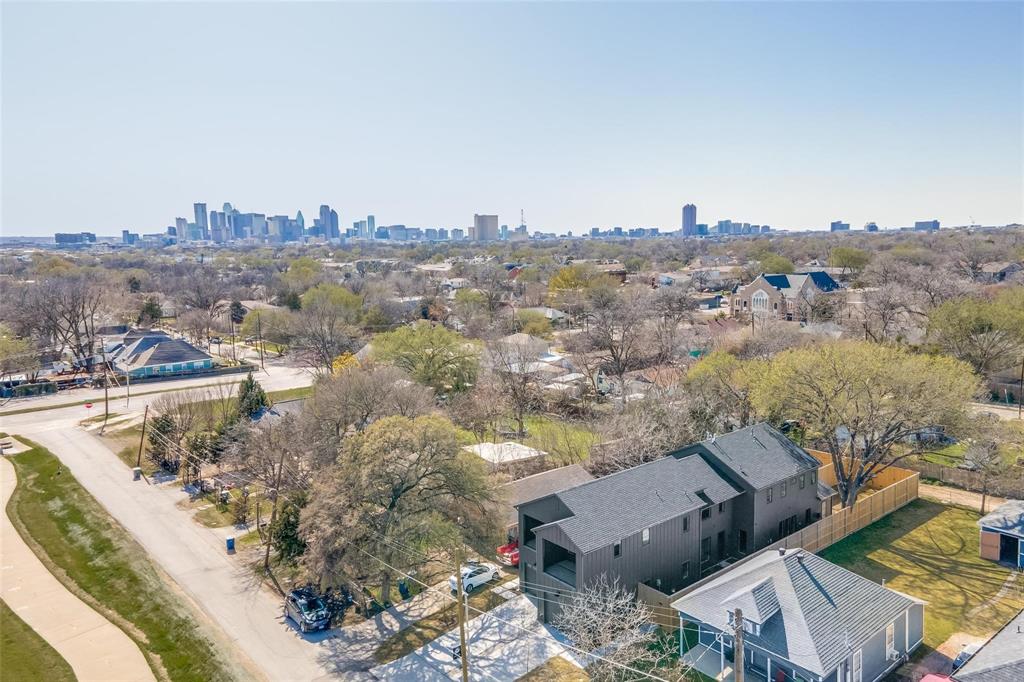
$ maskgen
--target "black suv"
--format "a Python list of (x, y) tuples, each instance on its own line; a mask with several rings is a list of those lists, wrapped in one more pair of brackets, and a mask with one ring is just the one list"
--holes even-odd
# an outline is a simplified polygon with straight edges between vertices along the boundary
[(285, 616), (291, 618), (303, 633), (320, 630), (325, 630), (329, 628), (331, 619), (331, 613), (325, 600), (309, 589), (304, 588), (291, 591), (285, 598)]

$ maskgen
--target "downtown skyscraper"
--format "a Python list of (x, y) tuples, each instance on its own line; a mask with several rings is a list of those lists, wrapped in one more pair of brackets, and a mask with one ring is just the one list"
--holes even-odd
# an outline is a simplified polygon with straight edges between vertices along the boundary
[(693, 204), (686, 204), (682, 209), (682, 225), (681, 223), (682, 236), (695, 236), (697, 233), (697, 207)]

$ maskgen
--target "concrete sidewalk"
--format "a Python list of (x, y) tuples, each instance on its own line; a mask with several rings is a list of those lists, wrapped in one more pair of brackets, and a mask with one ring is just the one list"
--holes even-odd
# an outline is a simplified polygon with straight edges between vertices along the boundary
[[(0, 520), (0, 546), (3, 550), (0, 574), (0, 591), (4, 600), (13, 611), (56, 650), (71, 665), (78, 682), (155, 681), (155, 677), (138, 646), (122, 631), (64, 587), (47, 569), (19, 535), (5, 512)], [(15, 468), (7, 459), (0, 458), (0, 505), (5, 509), (16, 486)]]

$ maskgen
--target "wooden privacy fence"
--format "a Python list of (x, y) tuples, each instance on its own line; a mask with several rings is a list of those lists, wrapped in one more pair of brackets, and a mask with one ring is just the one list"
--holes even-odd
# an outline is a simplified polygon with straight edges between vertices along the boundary
[[(722, 570), (729, 570), (733, 567), (742, 564), (763, 552), (800, 548), (816, 553), (854, 533), (918, 498), (919, 476), (918, 472), (891, 466), (873, 479), (871, 489), (865, 489), (853, 507), (836, 510), (830, 515), (754, 553), (735, 562)], [(651, 607), (656, 624), (674, 630), (679, 628), (678, 619), (673, 618), (671, 604), (680, 598), (717, 577), (722, 571), (718, 571), (670, 595), (644, 584), (638, 584), (637, 598)], [(836, 484), (834, 474), (829, 463), (819, 469), (819, 480), (830, 485)], [(823, 454), (811, 451), (816, 456)]]

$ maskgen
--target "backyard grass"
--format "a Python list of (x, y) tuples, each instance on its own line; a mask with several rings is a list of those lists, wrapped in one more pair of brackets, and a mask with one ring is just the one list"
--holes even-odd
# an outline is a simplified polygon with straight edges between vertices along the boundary
[(18, 437), (32, 449), (9, 458), (16, 468), (18, 483), (8, 505), (7, 513), (20, 534), (50, 571), (73, 592), (117, 625), (138, 644), (159, 679), (168, 679), (174, 682), (198, 682), (235, 679), (222, 653), (203, 633), (203, 626), (196, 620), (183, 600), (161, 576), (142, 548), (106, 512), (51, 453), (28, 440)]
[(903, 593), (926, 601), (924, 645), (935, 649), (957, 631), (982, 636), (992, 633), (1024, 607), (1024, 583), (1019, 580), (1001, 596), (997, 596), (1013, 571), (979, 556), (979, 531), (976, 523), (980, 516), (977, 512), (919, 499), (821, 552), (821, 556), (858, 574)]
[(74, 682), (76, 678), (69, 664), (44, 640), (12, 611), (5, 602), (0, 601), (0, 682), (22, 682), (28, 680), (46, 680), (50, 682)]
[(542, 665), (534, 669), (525, 675), (519, 678), (518, 682), (588, 682), (590, 677), (584, 670), (560, 656), (555, 656)]
[[(592, 431), (580, 424), (543, 415), (532, 414), (526, 417), (524, 421), (527, 435), (521, 442), (527, 446), (548, 453), (550, 460), (558, 464), (568, 464), (586, 460), (589, 456), (591, 450), (599, 441), (599, 437)], [(489, 430), (485, 435), (485, 442), (503, 442), (516, 439), (510, 436), (498, 434)], [(473, 445), (477, 443), (476, 437), (470, 432), (464, 429), (459, 429), (459, 441), (465, 445)], [(517, 428), (514, 422), (510, 421), (502, 425), (503, 431), (511, 433)]]
[[(383, 641), (374, 653), (375, 660), (381, 664), (397, 660), (454, 629), (458, 626), (456, 605), (453, 601), (440, 610), (417, 621), (410, 626)], [(495, 593), (492, 589), (500, 583), (492, 583), (485, 588), (476, 590), (469, 595), (470, 619), (481, 615), (472, 609), (488, 611), (505, 602), (505, 598)]]

